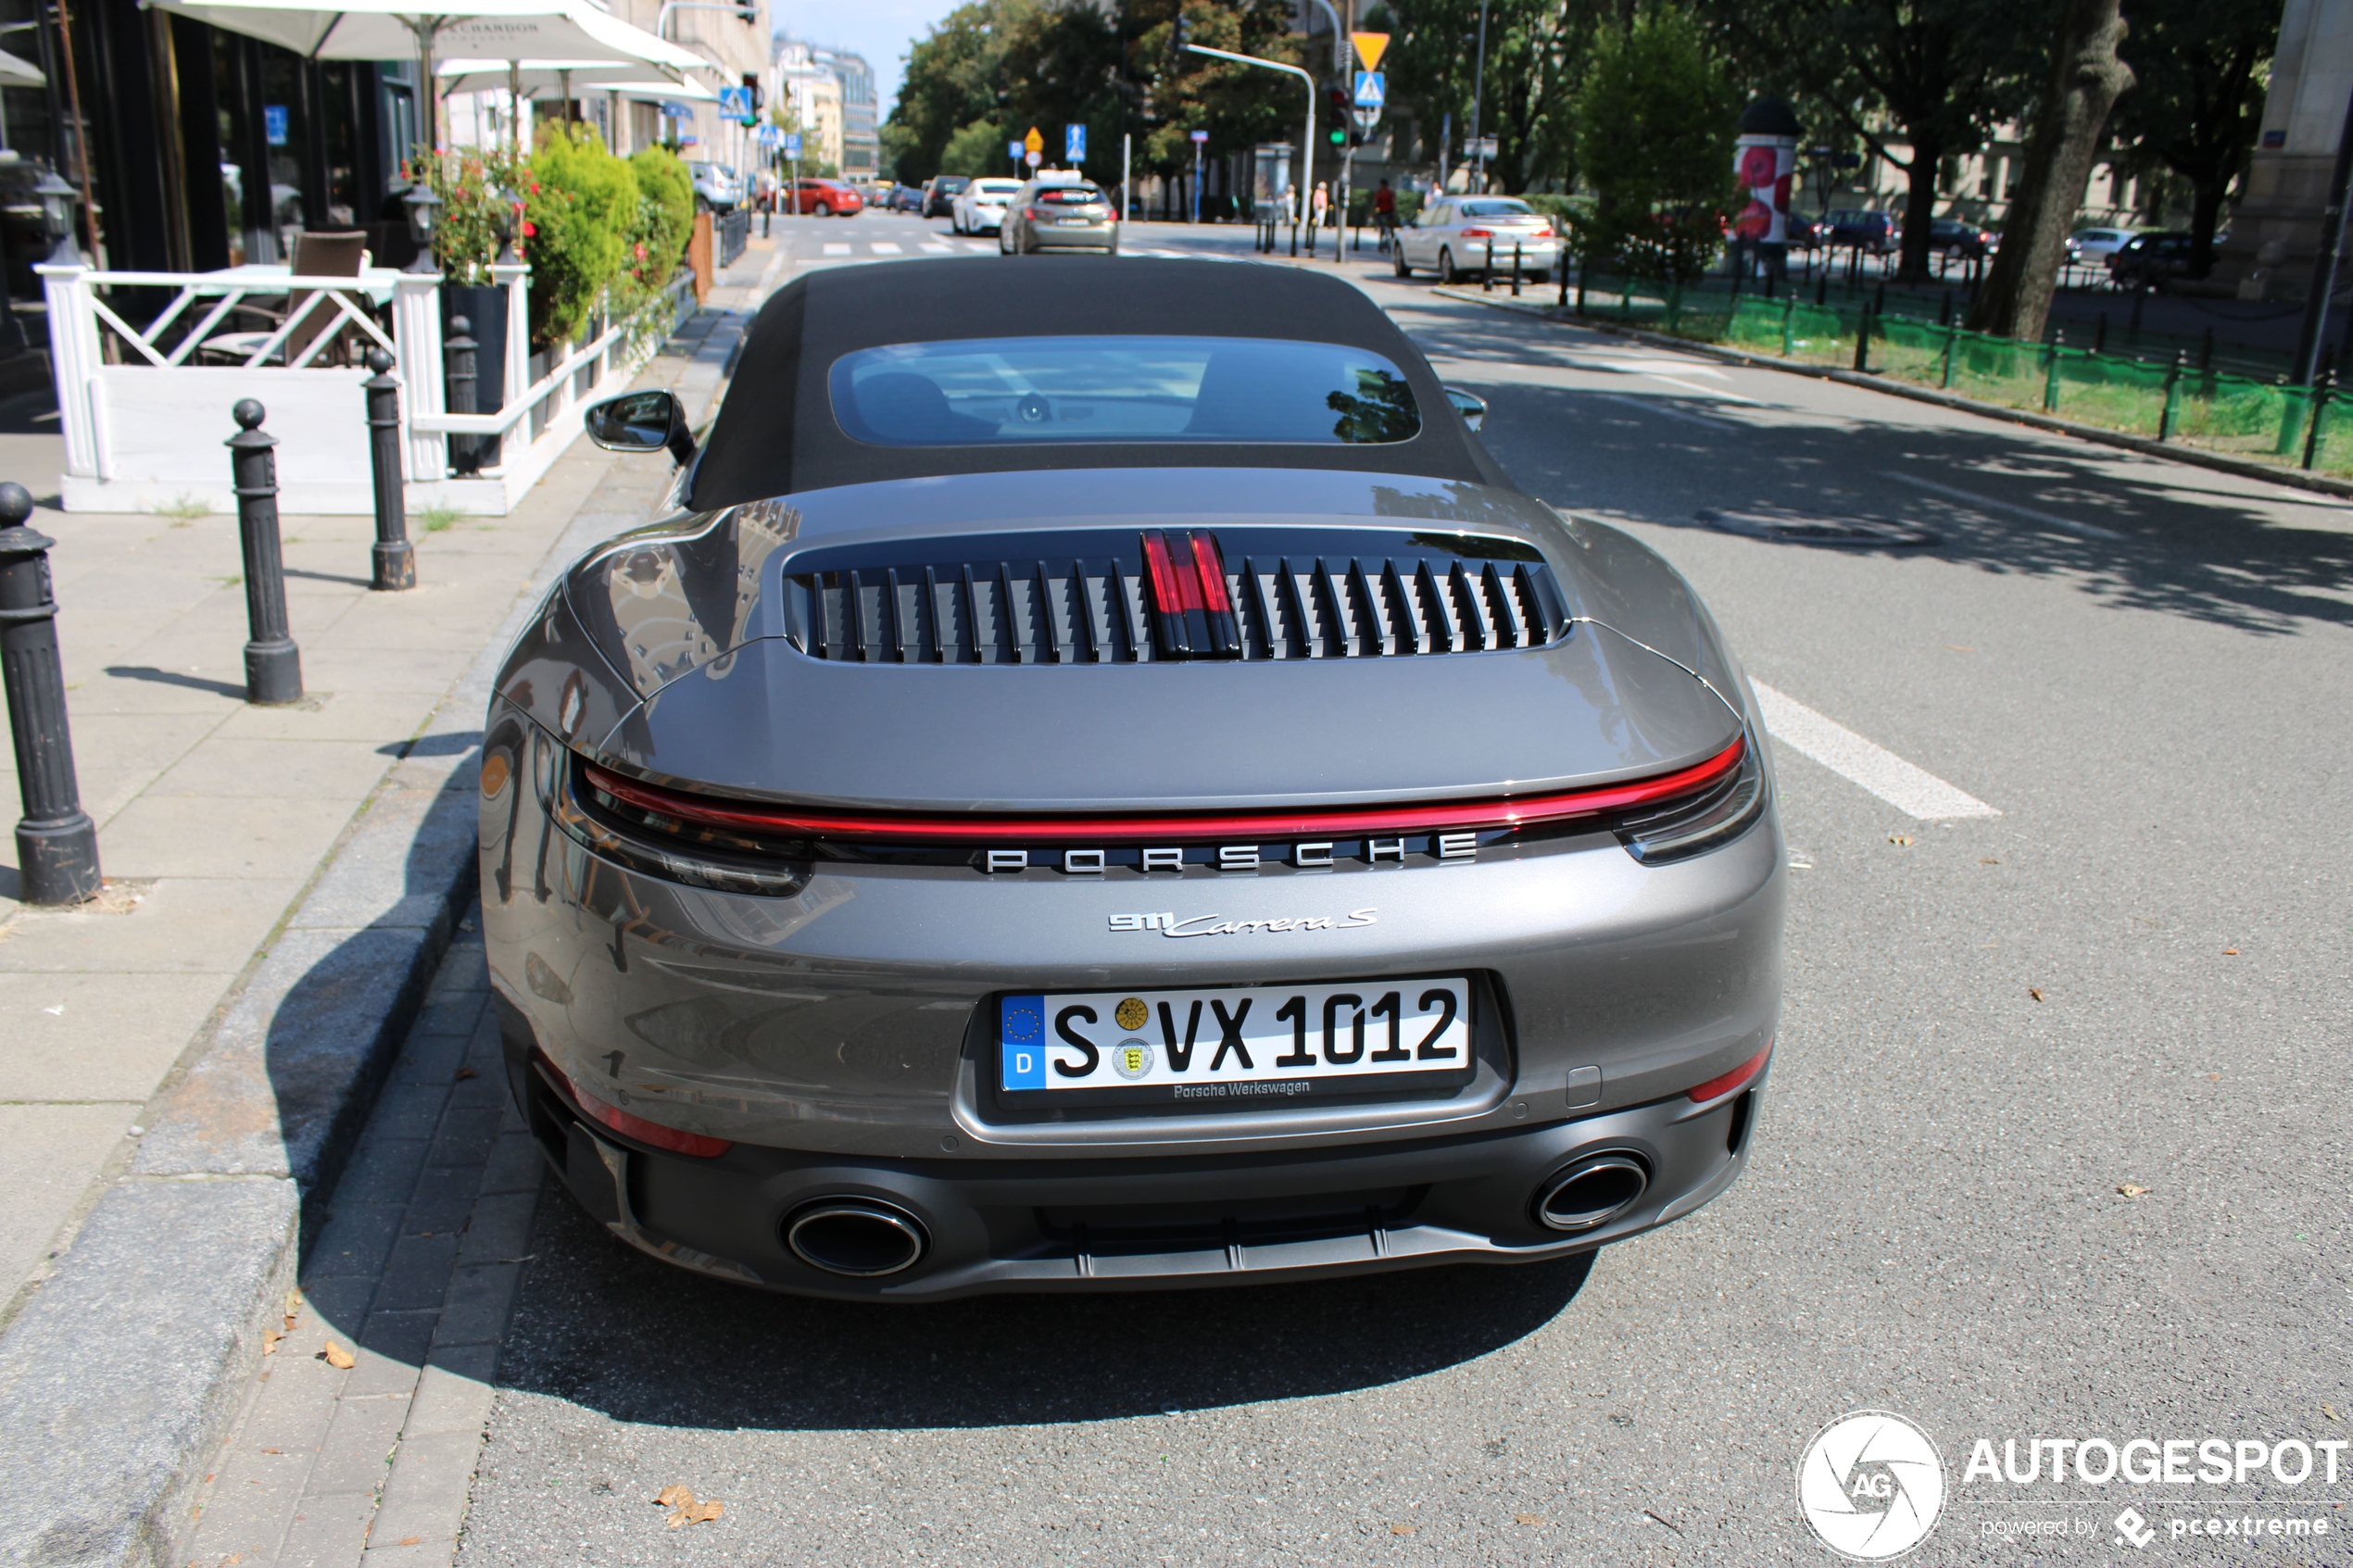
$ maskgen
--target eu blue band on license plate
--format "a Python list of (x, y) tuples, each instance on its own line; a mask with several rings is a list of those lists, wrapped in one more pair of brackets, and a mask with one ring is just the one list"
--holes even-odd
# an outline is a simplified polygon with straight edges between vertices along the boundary
[(1203, 990), (1013, 995), (1001, 998), (1000, 1026), (1000, 1089), (1006, 1092), (1164, 1089), (1175, 1099), (1299, 1094), (1365, 1080), (1468, 1074), (1473, 1064), (1471, 989), (1466, 977), (1442, 977)]
[(1046, 1074), (1043, 996), (1030, 995), (1004, 997), (1000, 1014), (1001, 1088), (1008, 1090), (1047, 1088)]

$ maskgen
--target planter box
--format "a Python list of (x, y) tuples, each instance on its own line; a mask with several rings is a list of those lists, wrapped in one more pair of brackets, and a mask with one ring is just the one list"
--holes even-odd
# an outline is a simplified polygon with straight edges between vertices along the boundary
[[(469, 320), (469, 335), (477, 343), (474, 412), (497, 412), (505, 407), (505, 384), (508, 290), (495, 285), (460, 285), (445, 283), (440, 290), (446, 367), (446, 344), (456, 335), (452, 321), (460, 315)], [(474, 437), (477, 468), (495, 467), (502, 458), (500, 437)], [(469, 438), (452, 437), (452, 462), (460, 443)]]

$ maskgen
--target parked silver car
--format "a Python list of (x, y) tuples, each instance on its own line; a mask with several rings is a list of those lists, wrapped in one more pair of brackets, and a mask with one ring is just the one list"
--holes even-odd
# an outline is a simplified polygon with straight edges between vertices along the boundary
[(1026, 183), (1009, 201), (999, 231), (1001, 254), (1030, 254), (1049, 250), (1092, 250), (1116, 255), (1118, 247), (1118, 221), (1110, 198), (1077, 173), (1048, 173)]
[(1452, 282), (1463, 275), (1480, 276), (1491, 267), (1499, 274), (1510, 271), (1516, 245), (1523, 276), (1532, 282), (1544, 282), (1561, 261), (1561, 245), (1550, 219), (1534, 211), (1526, 202), (1513, 197), (1439, 195), (1425, 203), (1410, 224), (1397, 231), (1391, 251), (1396, 276), (1410, 277), (1416, 269), (1434, 270), (1441, 282)]
[(1353, 283), (1320, 272), (1185, 259), (1026, 261), (970, 257), (807, 272), (762, 307), (703, 448), (669, 391), (635, 392), (588, 411), (595, 440), (684, 464), (660, 517), (581, 558), (541, 605), (497, 678), (483, 749), (479, 851), (487, 956), (513, 1093), (562, 1182), (617, 1237), (674, 1265), (766, 1288), (876, 1299), (1277, 1281), (1441, 1264), (1556, 1260), (1686, 1216), (1732, 1184), (1751, 1151), (1780, 1014), (1786, 863), (1755, 697), (1688, 583), (1629, 535), (1554, 512), (1501, 472), (1412, 341)]

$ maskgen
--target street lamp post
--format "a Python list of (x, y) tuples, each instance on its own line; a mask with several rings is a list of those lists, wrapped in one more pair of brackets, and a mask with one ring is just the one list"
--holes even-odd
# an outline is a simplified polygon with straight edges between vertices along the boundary
[(1188, 43), (1185, 46), (1188, 52), (1276, 70), (1296, 76), (1305, 85), (1307, 105), (1304, 135), (1302, 146), (1302, 169), (1300, 185), (1302, 207), (1304, 211), (1313, 191), (1312, 168), (1315, 129), (1315, 107), (1316, 86), (1313, 76), (1303, 69), (1282, 62), (1238, 54)]
[(1475, 62), (1474, 98), (1471, 119), (1470, 136), (1474, 146), (1479, 154), (1477, 169), (1477, 194), (1484, 192), (1485, 144), (1482, 139), (1481, 118), (1483, 96), (1483, 62), (1488, 17), (1488, 0), (1481, 0)]

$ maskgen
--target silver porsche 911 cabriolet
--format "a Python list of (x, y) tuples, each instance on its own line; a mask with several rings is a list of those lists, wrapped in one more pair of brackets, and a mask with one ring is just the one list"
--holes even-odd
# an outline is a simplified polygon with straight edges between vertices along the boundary
[(486, 937), (514, 1094), (577, 1199), (630, 1244), (703, 1273), (788, 1291), (906, 1301), (982, 1291), (1162, 1287), (1564, 1256), (1688, 1215), (1736, 1179), (1758, 1121), (1780, 1006), (1785, 872), (1755, 699), (1705, 610), (1673, 569), (1624, 533), (1554, 513), (1504, 477), (1416, 347), (1353, 285), (1310, 271), (1219, 261), (962, 259), (815, 271), (763, 307), (704, 445), (668, 392), (635, 392), (589, 411), (595, 439), (679, 463), (665, 515), (596, 549), (565, 574), (504, 665), (487, 719), (480, 835)]

